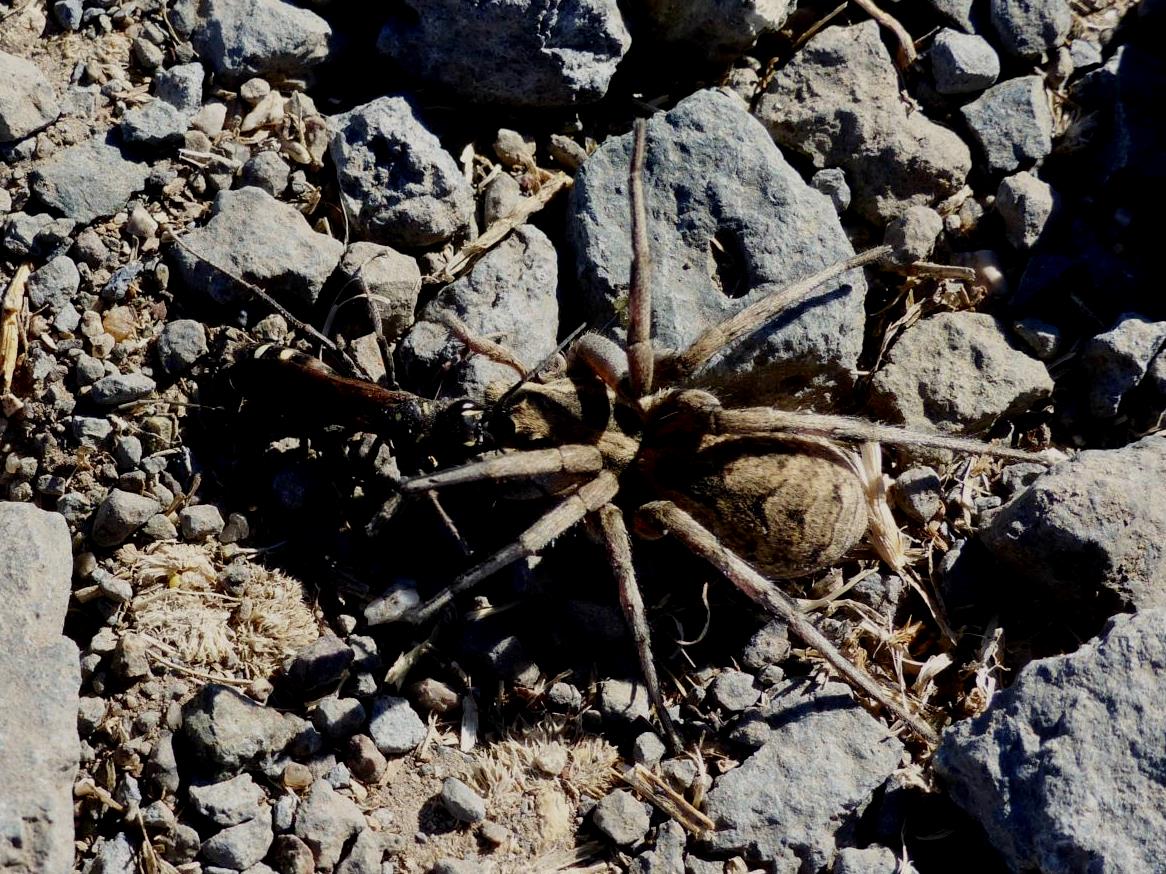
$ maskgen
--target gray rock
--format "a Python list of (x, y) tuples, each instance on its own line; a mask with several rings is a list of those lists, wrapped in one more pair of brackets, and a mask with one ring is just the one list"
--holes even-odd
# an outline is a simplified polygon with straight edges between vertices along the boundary
[(633, 760), (638, 763), (648, 768), (654, 768), (665, 754), (666, 749), (656, 732), (648, 731), (640, 734), (636, 739), (633, 745)]
[(351, 736), (361, 729), (366, 719), (366, 711), (360, 701), (354, 698), (324, 698), (311, 713), (312, 723), (321, 734), (330, 739), (337, 740)]
[(386, 848), (386, 836), (371, 829), (366, 829), (358, 834), (351, 848), (335, 870), (335, 874), (383, 874), (382, 861)]
[(140, 634), (123, 633), (117, 641), (117, 646), (111, 658), (111, 668), (115, 676), (130, 682), (144, 678), (151, 675), (150, 661), (147, 654), (147, 642)]
[(465, 859), (458, 859), (444, 858), (437, 861), (429, 868), (427, 874), (494, 874), (495, 869), (493, 865), (488, 862), (483, 862)]
[(266, 856), (274, 837), (271, 824), (271, 809), (265, 805), (253, 819), (223, 829), (201, 843), (200, 857), (205, 863), (241, 872), (259, 863)]
[(997, 192), (995, 206), (1004, 223), (1006, 237), (1015, 248), (1024, 250), (1032, 248), (1040, 238), (1054, 209), (1054, 194), (1051, 187), (1028, 171), (1023, 171), (1002, 180)]
[(80, 275), (75, 263), (67, 255), (59, 255), (33, 272), (28, 279), (27, 292), (30, 305), (37, 310), (47, 309), (50, 313), (56, 313), (67, 307), (71, 307), (71, 303), (80, 286)]
[(1051, 152), (1052, 120), (1041, 76), (1032, 75), (1011, 79), (994, 86), (960, 111), (993, 172), (1009, 172), (1040, 162)]
[(130, 289), (144, 269), (144, 264), (140, 261), (133, 261), (116, 269), (101, 290), (101, 297), (107, 301), (119, 301), (124, 300)]
[(161, 67), (165, 59), (165, 54), (159, 46), (142, 35), (132, 40), (131, 49), (134, 58), (142, 69), (152, 72)]
[(312, 874), (316, 870), (314, 857), (310, 848), (299, 838), (291, 834), (281, 834), (275, 838), (271, 852), (271, 857), (277, 868), (284, 874)]
[(837, 213), (841, 215), (849, 208), (852, 200), (852, 195), (843, 170), (836, 168), (825, 168), (814, 173), (810, 183), (816, 190), (830, 198)]
[(618, 679), (608, 679), (599, 682), (597, 690), (597, 702), (599, 710), (605, 719), (621, 723), (626, 723), (648, 718), (650, 703), (646, 687), (640, 682)]
[(916, 205), (910, 207), (888, 224), (885, 230), (884, 242), (894, 248), (896, 261), (903, 264), (908, 264), (929, 259), (934, 249), (936, 242), (943, 230), (943, 220), (936, 211), (929, 207)]
[(788, 627), (784, 621), (775, 619), (769, 622), (754, 634), (742, 652), (741, 661), (744, 666), (755, 671), (785, 661), (791, 653), (791, 647), (788, 631)]
[(332, 32), (327, 22), (314, 12), (277, 0), (203, 0), (199, 7), (200, 19), (190, 37), (200, 57), (222, 80), (239, 82), (254, 76), (269, 78), (295, 78), (304, 76), (328, 56)]
[(931, 7), (946, 20), (966, 33), (973, 33), (975, 29), (971, 17), (974, 0), (925, 0), (925, 4)]
[(1107, 591), (1123, 602), (1142, 609), (1166, 603), (1166, 500), (1160, 490), (1146, 485), (1161, 482), (1166, 474), (1166, 437), (1154, 434), (1119, 450), (1088, 450), (1052, 468), (994, 516), (980, 535), (993, 554), (1020, 572), (1020, 578), (1046, 589), (1060, 606), (1094, 603), (1099, 593)]
[(76, 31), (80, 28), (83, 10), (82, 0), (57, 0), (51, 5), (54, 18), (65, 31)]
[(355, 657), (355, 651), (334, 634), (323, 634), (312, 643), (297, 652), (287, 669), (287, 679), (296, 692), (305, 699), (317, 698), (321, 693), (337, 686), (345, 676)]
[(892, 499), (897, 507), (915, 522), (924, 524), (934, 518), (942, 506), (941, 485), (937, 472), (929, 466), (916, 466), (906, 470), (896, 478), (890, 490)]
[[(718, 91), (702, 91), (680, 102), (669, 114), (654, 116), (648, 123), (644, 181), (653, 268), (653, 331), (657, 349), (684, 349), (704, 330), (793, 281), (854, 253), (828, 200), (801, 181), (757, 123), (735, 98)], [(740, 391), (759, 403), (808, 385), (818, 388), (849, 382), (862, 343), (864, 278), (859, 270), (819, 290), (811, 302), (781, 317), (711, 362), (707, 375), (729, 397), (736, 373)], [(579, 280), (593, 324), (607, 324), (626, 300), (631, 260), (626, 185), (632, 138), (610, 137), (577, 174), (571, 202), (569, 232), (576, 249)]]
[(185, 506), (178, 514), (179, 523), (183, 538), (188, 541), (195, 542), (200, 542), (210, 537), (217, 536), (224, 529), (224, 521), (220, 512), (216, 506), (208, 504)]
[(900, 97), (899, 75), (873, 20), (849, 27), (829, 27), (809, 41), (775, 76), (758, 103), (757, 114), (778, 144), (800, 154), (816, 168), (839, 167), (845, 171), (854, 195), (854, 208), (865, 218), (881, 225), (913, 205), (929, 206), (961, 188), (972, 166), (969, 150), (956, 134), (928, 120), (922, 112), (909, 110)]
[(415, 259), (386, 246), (361, 241), (350, 244), (340, 261), (338, 272), (345, 281), (345, 286), (352, 295), (365, 294), (373, 298), (379, 309), (384, 337), (390, 342), (396, 342), (414, 322), (417, 303), (421, 287), (421, 274)]
[(752, 675), (743, 671), (727, 670), (717, 675), (709, 687), (709, 692), (713, 702), (730, 712), (742, 711), (756, 703), (760, 696), (760, 691), (754, 687)]
[(240, 176), (241, 186), (252, 186), (262, 189), (274, 197), (281, 195), (287, 187), (290, 171), (288, 164), (274, 151), (269, 150), (260, 152), (249, 159), (243, 166)]
[(374, 700), (370, 716), (369, 733), (379, 750), (387, 756), (399, 755), (410, 752), (423, 741), (427, 732), (425, 724), (416, 713), (406, 699), (392, 696), (383, 696)]
[(294, 832), (312, 851), (317, 867), (327, 870), (335, 866), (339, 861), (346, 843), (366, 827), (365, 819), (359, 808), (348, 798), (336, 792), (326, 780), (316, 780), (298, 806), (295, 819)]
[(965, 312), (942, 313), (919, 322), (904, 333), (888, 354), (885, 365), (872, 380), (871, 410), (910, 427), (956, 434), (978, 434), (987, 431), (998, 419), (1022, 413), (1050, 396), (1053, 384), (1044, 365), (1013, 346), (1001, 326), (988, 314)]
[(86, 867), (86, 874), (128, 874), (136, 869), (135, 856), (132, 845), (124, 832), (120, 832), (111, 838), (103, 840), (96, 849), (91, 866)]
[(687, 838), (682, 826), (674, 820), (668, 820), (660, 825), (657, 830), (654, 848), (641, 854), (633, 859), (628, 869), (629, 874), (685, 874), (684, 854)]
[(1000, 72), (999, 57), (988, 41), (979, 36), (945, 28), (936, 35), (930, 54), (932, 72), (937, 92), (941, 94), (961, 94), (983, 90), (996, 82)]
[(449, 814), (458, 822), (470, 824), (478, 822), (484, 819), (486, 815), (486, 801), (461, 780), (455, 777), (448, 777), (444, 780), (440, 796), (441, 803)]
[(483, 227), (488, 227), (497, 220), (506, 216), (518, 206), (523, 198), (519, 182), (512, 175), (501, 173), (485, 187), (481, 199), (481, 219)]
[(1067, 0), (991, 0), (990, 7), (991, 23), (1006, 50), (1017, 57), (1029, 59), (1038, 58), (1064, 43), (1068, 36), (1072, 21), (1071, 9)]
[(149, 518), (141, 530), (144, 537), (151, 541), (166, 541), (177, 540), (178, 534), (176, 526), (164, 515), (160, 513)]
[(987, 712), (946, 730), (934, 761), (952, 799), (980, 822), (990, 841), (1012, 870), (1035, 870), (1055, 874), (1083, 871), (1109, 872), (1152, 871), (1162, 866), (1158, 848), (1166, 828), (1166, 811), (1152, 800), (1162, 797), (1164, 781), (1160, 750), (1150, 740), (1166, 733), (1166, 710), (1157, 705), (1166, 693), (1166, 680), (1156, 666), (1166, 661), (1166, 610), (1158, 608), (1114, 618), (1099, 638), (1071, 654), (1031, 662), (1019, 673), (1013, 686), (995, 695)]
[(170, 322), (165, 325), (157, 340), (157, 352), (159, 360), (164, 370), (171, 375), (179, 375), (186, 371), (208, 351), (205, 326), (200, 322), (192, 319), (179, 319)]
[(90, 399), (99, 406), (117, 406), (146, 398), (156, 390), (156, 384), (154, 380), (139, 372), (125, 374), (112, 374), (97, 380), (91, 385)]
[(406, 12), (392, 16), (379, 35), (378, 48), (412, 75), (451, 90), (462, 102), (527, 107), (552, 107), (594, 102), (603, 97), (616, 68), (631, 43), (615, 0), (587, 0), (549, 5), (529, 0), (468, 6), (459, 0), (410, 0)]
[(1127, 313), (1120, 316), (1117, 322), (1110, 330), (1095, 336), (1086, 342), (1081, 352), (1081, 363), (1087, 386), (1089, 412), (1095, 417), (1106, 419), (1116, 417), (1123, 397), (1143, 380), (1152, 361), (1166, 345), (1166, 321), (1152, 322), (1139, 315)]
[(102, 547), (111, 547), (123, 543), (151, 517), (161, 509), (158, 502), (152, 498), (116, 489), (112, 489), (98, 508), (93, 520), (92, 539), (96, 545)]
[(650, 823), (650, 808), (628, 790), (619, 789), (609, 793), (596, 804), (592, 816), (595, 827), (618, 845), (626, 847), (638, 843), (646, 836)]
[(0, 682), (5, 706), (0, 707), (0, 797), (0, 854), (9, 870), (65, 874), (73, 869), (73, 789), (80, 753), (78, 730), (80, 672), (77, 646), (61, 634), (69, 602), (73, 560), (68, 529), (62, 517), (26, 503), (0, 503), (0, 597), (5, 605), (5, 621), (0, 624)]
[(154, 79), (154, 95), (184, 113), (195, 113), (202, 105), (205, 70), (199, 61), (185, 64), (176, 65), (158, 73)]
[(266, 797), (261, 787), (257, 785), (249, 774), (241, 774), (228, 780), (206, 785), (191, 785), (188, 790), (188, 797), (191, 804), (198, 813), (220, 827), (234, 826), (255, 818), (261, 814)]
[(558, 331), (557, 260), (555, 249), (544, 233), (531, 225), (520, 226), (476, 263), (470, 273), (443, 289), (402, 340), (397, 356), (408, 384), (429, 389), (439, 386), (446, 396), (468, 396), (484, 402), (489, 385), (513, 383), (518, 376), (513, 369), (481, 355), (466, 357), (464, 345), (440, 321), (443, 312), (458, 317), (474, 335), (495, 337), (529, 367), (534, 367), (556, 348)]
[(0, 144), (16, 142), (54, 122), (60, 114), (60, 106), (55, 90), (35, 63), (0, 50), (0, 80), (6, 84), (0, 91)]
[(118, 148), (98, 136), (56, 153), (35, 166), (30, 176), (31, 190), (42, 203), (81, 224), (86, 224), (112, 215), (124, 208), (131, 195), (144, 188), (148, 174), (147, 165), (125, 159)]
[(894, 852), (885, 847), (873, 846), (863, 849), (850, 847), (841, 849), (838, 853), (833, 870), (833, 874), (895, 874), (899, 871), (898, 860)]
[(559, 134), (552, 134), (548, 144), (548, 151), (552, 158), (565, 168), (571, 171), (578, 170), (586, 160), (588, 156), (586, 150), (574, 140), (569, 137)]
[(300, 721), (257, 703), (230, 688), (215, 684), (207, 684), (183, 708), (182, 731), (194, 760), (216, 775), (223, 777), (234, 774), (246, 767), (270, 761), (296, 738), (300, 730)]
[(832, 863), (836, 842), (852, 830), (874, 791), (898, 765), (904, 748), (882, 725), (851, 699), (847, 686), (833, 682), (810, 696), (784, 698), (781, 718), (776, 719), (772, 739), (737, 768), (719, 777), (707, 798), (705, 812), (718, 823), (709, 845), (719, 852), (744, 852), (752, 859), (776, 865), (778, 870), (818, 870)]
[[(274, 294), (307, 303), (314, 303), (343, 253), (344, 245), (332, 237), (313, 231), (302, 214), (291, 205), (277, 201), (259, 188), (247, 187), (233, 191), (222, 191), (215, 199), (212, 218), (203, 228), (191, 231), (184, 237), (184, 247), (175, 246), (171, 252), (185, 283), (221, 303), (250, 299), (250, 294), (210, 264), (218, 265)], [(190, 255), (191, 250), (201, 258)]]
[(649, 0), (636, 9), (644, 18), (645, 33), (652, 39), (670, 43), (680, 43), (686, 51), (695, 51), (706, 58), (716, 60), (730, 60), (744, 53), (762, 34), (780, 29), (790, 13), (792, 4), (785, 0), (686, 0)]
[(330, 119), (333, 135), (330, 152), (336, 167), (345, 209), (358, 230), (374, 242), (410, 248), (431, 246), (470, 232), (474, 212), (473, 193), (459, 168), (434, 135), (418, 119), (411, 104), (403, 97), (383, 97)]
[(575, 686), (562, 682), (555, 682), (548, 691), (547, 699), (550, 706), (554, 709), (560, 711), (573, 711), (579, 709), (582, 705), (582, 694)]
[(185, 113), (166, 101), (159, 99), (155, 99), (150, 102), (127, 110), (119, 124), (119, 129), (125, 142), (147, 148), (159, 149), (182, 143), (183, 137), (189, 125), (189, 114)]
[(3, 248), (15, 258), (37, 257), (52, 258), (65, 252), (69, 247), (71, 233), (75, 223), (68, 219), (54, 219), (46, 214), (29, 215), (23, 212), (16, 212), (7, 216), (5, 221), (0, 224), (4, 229)]

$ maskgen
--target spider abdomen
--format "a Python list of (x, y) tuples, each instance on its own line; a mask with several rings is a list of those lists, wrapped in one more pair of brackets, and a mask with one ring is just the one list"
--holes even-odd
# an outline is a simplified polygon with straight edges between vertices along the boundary
[(867, 527), (867, 513), (862, 487), (853, 473), (831, 458), (769, 439), (738, 438), (707, 438), (689, 460), (656, 466), (653, 478), (674, 502), (715, 533), (723, 544), (750, 562), (758, 571), (772, 578), (789, 578), (809, 574), (834, 564), (862, 539)]

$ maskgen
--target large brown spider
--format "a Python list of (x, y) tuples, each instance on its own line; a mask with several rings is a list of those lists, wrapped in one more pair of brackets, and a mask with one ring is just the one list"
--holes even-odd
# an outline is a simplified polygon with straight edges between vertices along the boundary
[(621, 604), (633, 633), (646, 685), (671, 746), (682, 746), (663, 702), (651, 651), (649, 631), (633, 567), (630, 527), (641, 537), (674, 536), (765, 609), (786, 621), (791, 631), (865, 695), (886, 707), (929, 744), (938, 741), (934, 728), (842, 655), (771, 578), (800, 577), (834, 564), (865, 535), (872, 515), (886, 506), (875, 493), (884, 486), (881, 470), (871, 472), (847, 444), (877, 441), (1033, 460), (1034, 454), (959, 438), (912, 432), (840, 416), (785, 412), (766, 407), (725, 409), (711, 393), (686, 387), (686, 379), (718, 352), (759, 327), (833, 277), (892, 255), (885, 245), (832, 266), (754, 304), (707, 332), (681, 353), (662, 354), (653, 349), (649, 333), (651, 306), (645, 211), (641, 178), (646, 126), (637, 123), (629, 182), (634, 257), (629, 292), (627, 350), (596, 334), (585, 335), (571, 347), (568, 373), (544, 383), (525, 381), (499, 398), (483, 424), (493, 438), (511, 448), (498, 455), (401, 482), (402, 493), (415, 494), (478, 481), (539, 480), (552, 482), (560, 501), (511, 543), (464, 572), (430, 600), (404, 610), (400, 619), (417, 624), (430, 620), (456, 597), (511, 563), (537, 553), (578, 522), (590, 518), (598, 529), (618, 585)]

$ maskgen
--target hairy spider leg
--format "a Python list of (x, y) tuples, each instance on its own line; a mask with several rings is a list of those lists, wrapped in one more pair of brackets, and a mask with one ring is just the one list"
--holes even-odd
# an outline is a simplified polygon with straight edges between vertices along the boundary
[(559, 502), (509, 544), (466, 571), (458, 575), (450, 585), (424, 603), (405, 612), (401, 617), (403, 621), (418, 624), (428, 621), (444, 608), (457, 595), (477, 585), (504, 567), (520, 559), (535, 555), (589, 514), (610, 502), (616, 495), (619, 487), (617, 477), (609, 471), (604, 471)]
[(896, 715), (922, 739), (932, 746), (938, 743), (938, 736), (932, 728), (903, 704), (893, 699), (870, 675), (843, 656), (791, 599), (737, 555), (719, 542), (715, 535), (670, 501), (657, 501), (644, 504), (636, 513), (636, 532), (647, 537), (658, 537), (668, 534), (675, 536), (691, 551), (715, 567), (727, 580), (773, 615), (781, 618), (802, 641), (819, 651), (823, 658), (852, 685)]
[(654, 354), (651, 338), (651, 260), (648, 242), (646, 210), (642, 176), (646, 147), (646, 122), (642, 117), (635, 120), (632, 155), (629, 173), (629, 194), (633, 253), (630, 267), (628, 313), (629, 318), (626, 353), (630, 385), (633, 396), (638, 399), (650, 394), (653, 388)]

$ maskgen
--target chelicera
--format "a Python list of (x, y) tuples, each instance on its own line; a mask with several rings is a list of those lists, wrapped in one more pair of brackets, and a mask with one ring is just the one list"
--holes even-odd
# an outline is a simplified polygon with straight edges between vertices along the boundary
[(651, 280), (642, 182), (645, 124), (637, 123), (629, 182), (634, 257), (630, 282), (626, 349), (595, 333), (584, 335), (570, 347), (567, 373), (546, 381), (526, 380), (502, 394), (482, 416), (482, 440), (506, 448), (461, 466), (403, 480), (402, 495), (424, 494), (472, 482), (540, 481), (556, 495), (558, 502), (510, 543), (457, 576), (447, 587), (421, 604), (403, 605), (398, 619), (415, 624), (429, 623), (456, 598), (513, 562), (538, 553), (574, 525), (588, 519), (600, 534), (636, 644), (644, 680), (669, 742), (676, 749), (683, 744), (665, 708), (652, 655), (649, 630), (632, 560), (632, 537), (676, 537), (767, 611), (784, 619), (797, 637), (821, 654), (851, 685), (882, 705), (927, 743), (936, 743), (936, 730), (841, 653), (771, 580), (803, 576), (833, 565), (861, 540), (880, 504), (871, 491), (883, 487), (881, 470), (872, 473), (852, 447), (877, 442), (1034, 460), (1034, 454), (969, 440), (913, 432), (845, 417), (781, 411), (767, 407), (729, 409), (710, 393), (689, 387), (689, 377), (715, 354), (759, 328), (792, 303), (805, 301), (815, 289), (849, 270), (892, 257), (890, 246), (879, 247), (830, 267), (752, 305), (698, 338), (689, 348), (675, 354), (654, 350), (651, 338)]

